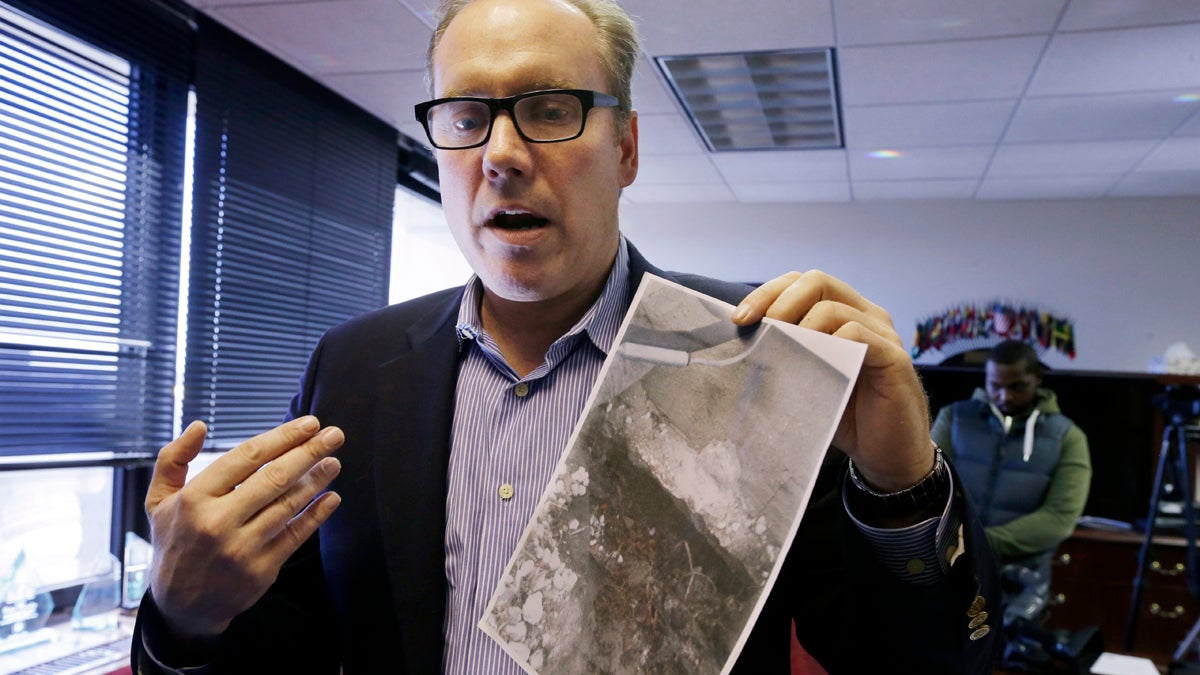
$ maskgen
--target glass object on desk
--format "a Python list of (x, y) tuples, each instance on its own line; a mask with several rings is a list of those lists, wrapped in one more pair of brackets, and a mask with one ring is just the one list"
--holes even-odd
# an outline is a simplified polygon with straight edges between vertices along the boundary
[(121, 606), (130, 610), (139, 606), (147, 588), (149, 567), (153, 556), (153, 549), (151, 544), (133, 532), (127, 531), (125, 534), (124, 565)]
[(20, 549), (10, 563), (0, 568), (0, 652), (30, 644), (30, 638), (38, 633), (46, 624), (54, 607), (53, 601), (48, 591), (44, 590), (35, 571), (29, 563), (25, 551)]
[(118, 620), (116, 610), (121, 606), (122, 596), (122, 567), (120, 561), (110, 553), (92, 559), (88, 567), (91, 577), (83, 586), (72, 611), (72, 627), (78, 630), (111, 630), (117, 628)]

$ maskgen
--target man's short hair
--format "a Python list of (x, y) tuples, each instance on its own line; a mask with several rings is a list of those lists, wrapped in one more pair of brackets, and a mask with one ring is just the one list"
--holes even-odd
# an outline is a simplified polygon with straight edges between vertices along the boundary
[(989, 352), (987, 360), (1000, 365), (1011, 365), (1024, 363), (1026, 372), (1041, 376), (1042, 368), (1037, 353), (1030, 344), (1017, 340), (1006, 340), (994, 346)]
[[(640, 55), (640, 49), (636, 26), (631, 17), (613, 0), (561, 0), (577, 9), (588, 17), (598, 32), (600, 56), (611, 94), (618, 98), (618, 121), (621, 127), (628, 122), (632, 108), (631, 82), (635, 65)], [(443, 0), (434, 12), (435, 26), (427, 51), (425, 81), (431, 97), (433, 95), (433, 61), (436, 50), (449, 24), (464, 8), (476, 0)]]

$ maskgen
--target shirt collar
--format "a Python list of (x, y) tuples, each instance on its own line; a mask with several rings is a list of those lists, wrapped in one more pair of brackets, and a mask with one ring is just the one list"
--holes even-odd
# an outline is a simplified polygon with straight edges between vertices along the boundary
[[(628, 243), (625, 237), (621, 235), (616, 258), (600, 295), (595, 302), (580, 319), (560, 340), (582, 333), (587, 335), (594, 345), (607, 355), (611, 349), (628, 307), (629, 265)], [(482, 283), (476, 274), (472, 276), (467, 283), (459, 308), (456, 330), (460, 352), (467, 340), (477, 340), (484, 334), (480, 312), (483, 290)]]

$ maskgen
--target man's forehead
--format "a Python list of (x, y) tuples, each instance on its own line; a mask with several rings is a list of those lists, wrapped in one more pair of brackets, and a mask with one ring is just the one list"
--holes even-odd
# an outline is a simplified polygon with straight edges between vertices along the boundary
[(591, 21), (568, 5), (546, 0), (478, 0), (466, 8), (449, 24), (433, 56), (431, 75), (435, 96), (475, 95), (502, 96), (553, 88), (601, 88), (604, 82), (602, 61)]
[(989, 382), (994, 381), (1000, 382), (1007, 381), (1018, 381), (1037, 376), (1028, 369), (1026, 364), (1022, 362), (1010, 364), (1001, 364), (990, 361), (986, 363), (986, 374)]

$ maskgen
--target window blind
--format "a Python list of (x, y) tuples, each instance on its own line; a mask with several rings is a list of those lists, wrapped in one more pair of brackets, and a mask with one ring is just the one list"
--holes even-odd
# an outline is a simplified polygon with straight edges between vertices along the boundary
[(311, 352), (324, 330), (359, 313), (387, 304), (393, 195), (397, 176), (397, 138), (394, 130), (206, 17), (198, 15), (195, 84), (197, 95), (192, 260), (189, 288), (188, 361), (185, 373), (184, 420), (202, 419), (210, 426), (209, 448), (226, 449), (279, 423)]
[(134, 0), (98, 3), (81, 0), (6, 0), (0, 4), (0, 455), (90, 452), (153, 452), (171, 437), (176, 344), (176, 315), (189, 41), (187, 21), (159, 6)]

